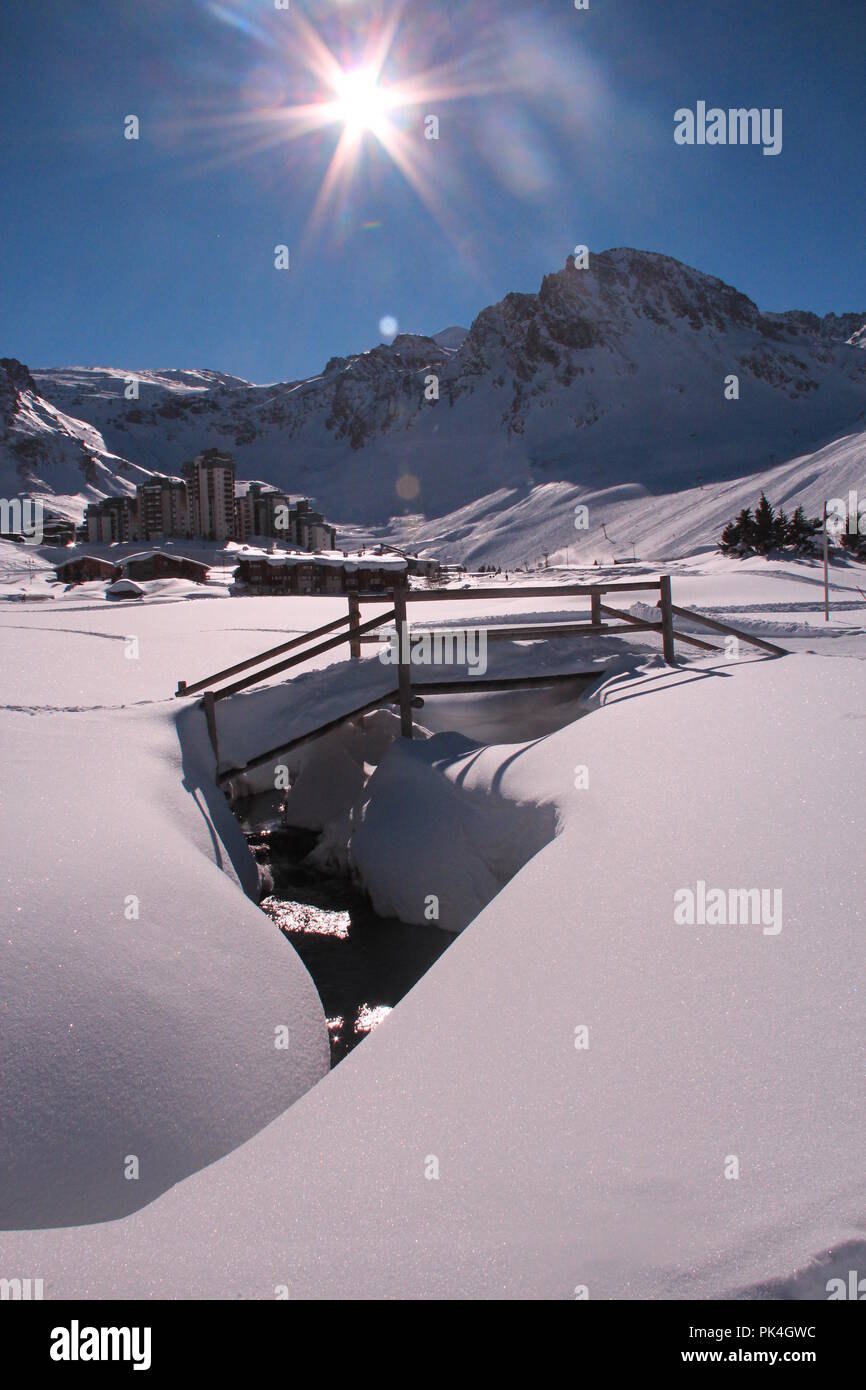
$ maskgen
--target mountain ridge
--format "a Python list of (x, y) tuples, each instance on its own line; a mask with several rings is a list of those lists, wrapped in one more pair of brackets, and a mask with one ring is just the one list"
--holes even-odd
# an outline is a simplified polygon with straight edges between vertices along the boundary
[[(88, 487), (127, 490), (136, 476), (176, 471), (183, 460), (211, 445), (234, 452), (240, 477), (258, 476), (292, 491), (310, 493), (338, 523), (387, 527), (392, 518), (403, 533), (412, 515), (427, 522), (502, 495), (529, 497), (537, 487), (560, 483), (580, 495), (620, 485), (659, 494), (756, 472), (866, 427), (866, 311), (819, 316), (803, 309), (768, 313), (731, 285), (663, 254), (621, 247), (591, 255), (588, 269), (577, 269), (573, 258), (544, 276), (536, 293), (514, 291), (479, 311), (468, 330), (445, 329), (434, 335), (402, 334), (362, 353), (331, 357), (317, 376), (259, 386), (228, 374), (192, 369), (46, 368), (29, 371), (29, 411), (60, 421), (91, 459)], [(725, 399), (725, 381), (739, 378), (739, 400)], [(137, 378), (138, 400), (124, 399), (129, 378)]]

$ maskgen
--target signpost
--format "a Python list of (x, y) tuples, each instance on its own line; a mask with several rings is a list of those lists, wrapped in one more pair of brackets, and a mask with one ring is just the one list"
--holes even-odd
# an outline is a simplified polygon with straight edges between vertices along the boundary
[(824, 566), (824, 610), (825, 622), (829, 622), (829, 542), (827, 522), (828, 518), (827, 513), (827, 502), (825, 498), (824, 510), (823, 548)]

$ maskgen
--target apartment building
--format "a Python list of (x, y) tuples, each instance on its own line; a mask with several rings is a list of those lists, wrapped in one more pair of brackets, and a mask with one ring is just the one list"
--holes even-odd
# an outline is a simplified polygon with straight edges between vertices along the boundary
[(236, 538), (244, 542), (255, 536), (290, 541), (294, 539), (292, 532), (292, 505), (289, 496), (280, 490), (259, 482), (237, 483), (235, 501)]
[(336, 545), (336, 529), (328, 524), (321, 513), (312, 509), (308, 499), (299, 499), (294, 514), (294, 542), (304, 550), (317, 551), (333, 550)]
[(137, 489), (137, 514), (136, 539), (145, 540), (176, 536), (189, 536), (190, 528), (187, 488), (182, 478), (162, 477), (139, 485)]
[(182, 465), (182, 477), (186, 486), (190, 531), (192, 535), (216, 541), (235, 538), (235, 463), (232, 455), (213, 448), (205, 451), (193, 460)]
[(254, 537), (275, 539), (308, 550), (333, 550), (336, 544), (336, 529), (325, 521), (322, 513), (312, 510), (310, 499), (304, 498), (291, 499), (288, 494), (259, 482), (238, 484), (235, 502), (237, 539), (247, 542)]
[(210, 448), (182, 465), (180, 477), (154, 477), (139, 485), (134, 498), (109, 498), (88, 505), (81, 540), (104, 544), (134, 540), (148, 541), (172, 537), (197, 538), (218, 542), (233, 539), (245, 542), (264, 537), (309, 551), (330, 551), (336, 547), (336, 529), (326, 522), (322, 513), (313, 509), (310, 498), (294, 498), (281, 490), (260, 482), (236, 482), (233, 455)]
[(137, 511), (136, 500), (128, 497), (109, 497), (95, 503), (88, 504), (86, 511), (87, 539), (89, 543), (108, 544), (115, 542), (127, 542), (137, 537)]

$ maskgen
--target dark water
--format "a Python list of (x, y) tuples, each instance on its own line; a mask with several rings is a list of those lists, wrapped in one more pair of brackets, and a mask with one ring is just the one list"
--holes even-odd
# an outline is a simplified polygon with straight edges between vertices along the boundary
[(455, 938), (435, 925), (410, 925), (376, 915), (364, 895), (346, 879), (325, 877), (301, 862), (317, 841), (316, 833), (282, 828), (273, 821), (264, 829), (245, 826), (249, 846), (257, 862), (269, 866), (274, 883), (274, 893), (261, 903), (298, 952), (316, 984), (328, 1022), (333, 1067), (375, 1027), (424, 974)]
[[(377, 916), (364, 895), (346, 879), (323, 876), (302, 862), (317, 841), (317, 834), (282, 826), (284, 792), (269, 791), (238, 802), (233, 806), (256, 860), (270, 869), (275, 891), (260, 904), (297, 949), (316, 985), (328, 1020), (333, 1066), (380, 1022), (431, 966), (455, 938), (435, 925), (412, 926)], [(418, 717), (431, 731), (456, 729), (477, 740), (510, 742), (542, 737), (580, 715), (579, 697), (597, 674), (584, 672), (548, 688), (425, 697)]]

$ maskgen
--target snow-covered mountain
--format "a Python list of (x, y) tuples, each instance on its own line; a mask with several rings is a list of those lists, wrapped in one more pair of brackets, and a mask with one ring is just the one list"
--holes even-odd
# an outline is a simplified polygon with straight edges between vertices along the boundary
[[(762, 490), (790, 513), (801, 503), (810, 517), (820, 517), (825, 499), (839, 499), (846, 506), (850, 490), (866, 498), (866, 430), (833, 441), (825, 447), (736, 478), (688, 484), (661, 492), (638, 483), (582, 487), (561, 481), (542, 484), (528, 492), (507, 488), (435, 519), (395, 518), (386, 526), (362, 528), (351, 532), (352, 543), (389, 539), (393, 543), (448, 557), (469, 558), (475, 563), (495, 562), (505, 567), (530, 566), (545, 558), (553, 565), (609, 565), (612, 560), (670, 561), (715, 547), (724, 525), (745, 506), (754, 507)], [(589, 527), (575, 530), (575, 505), (588, 508)]]
[(29, 370), (14, 358), (0, 358), (0, 492), (10, 498), (21, 492), (56, 500), (58, 510), (79, 514), (87, 500), (110, 494), (134, 493), (136, 483), (151, 475), (149, 471), (108, 449), (99, 430), (85, 420), (68, 413), (43, 397)]
[(455, 351), (461, 346), (468, 334), (469, 330), (458, 326), (453, 326), (433, 334), (433, 340), (438, 346)]
[[(537, 294), (513, 293), (479, 313), (468, 331), (452, 327), (430, 337), (406, 334), (360, 355), (332, 358), (316, 378), (262, 386), (214, 372), (76, 368), (33, 371), (29, 396), (39, 396), (71, 435), (91, 428), (93, 449), (118, 487), (134, 477), (129, 468), (175, 472), (183, 460), (211, 445), (233, 451), (240, 476), (262, 478), (315, 497), (328, 514), (342, 523), (423, 533), (453, 556), (522, 558), (520, 517), (528, 509), (548, 553), (578, 539), (572, 528), (573, 500), (617, 492), (654, 497), (751, 475), (866, 428), (866, 311), (821, 317), (802, 311), (766, 314), (733, 287), (668, 257), (627, 248), (593, 255), (588, 269), (577, 269), (570, 257), (562, 270), (545, 276)], [(735, 374), (740, 398), (726, 400), (725, 381)], [(570, 504), (550, 509), (545, 530), (544, 507), (552, 494)], [(139, 399), (124, 399), (131, 375), (138, 377)]]

